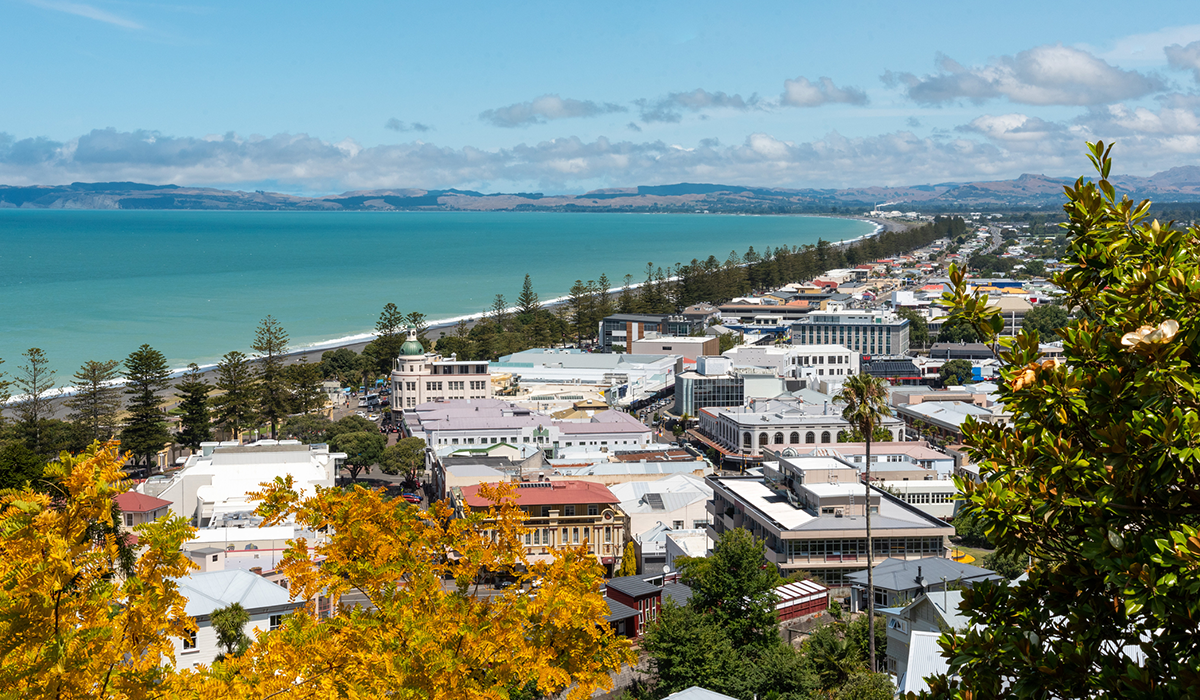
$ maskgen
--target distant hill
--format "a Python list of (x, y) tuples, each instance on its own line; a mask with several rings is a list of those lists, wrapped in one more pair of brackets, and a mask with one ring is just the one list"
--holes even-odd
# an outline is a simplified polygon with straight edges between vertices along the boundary
[[(1029, 174), (1010, 180), (841, 189), (788, 189), (693, 183), (601, 189), (578, 195), (545, 195), (538, 193), (483, 193), (458, 189), (428, 190), (418, 188), (358, 191), (320, 197), (304, 197), (261, 191), (250, 192), (126, 182), (17, 187), (0, 185), (0, 208), (93, 209), (151, 209), (363, 211), (370, 210), (679, 211), (790, 213), (840, 212), (857, 213), (884, 204), (887, 209), (939, 211), (987, 208), (1012, 209), (1055, 208), (1063, 202), (1062, 188), (1074, 180)], [(1200, 201), (1200, 166), (1182, 166), (1147, 177), (1121, 176), (1112, 178), (1115, 186), (1135, 199), (1150, 198), (1157, 203)]]

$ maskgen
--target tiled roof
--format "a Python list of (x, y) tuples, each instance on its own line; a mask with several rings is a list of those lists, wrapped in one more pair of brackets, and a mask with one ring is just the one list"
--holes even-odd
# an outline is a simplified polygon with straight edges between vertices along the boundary
[(114, 500), (123, 513), (146, 513), (171, 506), (171, 502), (166, 500), (132, 491), (117, 495)]
[(662, 587), (648, 583), (640, 576), (626, 576), (609, 580), (606, 584), (607, 587), (629, 596), (636, 598), (660, 592)]
[(609, 609), (609, 613), (605, 616), (605, 620), (609, 622), (631, 618), (639, 614), (638, 611), (610, 598), (606, 597), (603, 599)]

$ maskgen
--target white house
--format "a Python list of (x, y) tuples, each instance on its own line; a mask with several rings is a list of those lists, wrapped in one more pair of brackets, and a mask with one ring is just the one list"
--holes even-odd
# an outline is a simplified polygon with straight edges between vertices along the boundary
[(177, 668), (185, 668), (211, 664), (221, 651), (217, 645), (216, 633), (211, 624), (211, 613), (237, 602), (251, 615), (243, 630), (251, 638), (279, 627), (284, 616), (305, 605), (305, 601), (293, 601), (286, 589), (261, 577), (244, 571), (227, 570), (194, 574), (178, 579), (180, 593), (187, 598), (185, 613), (195, 621), (198, 630), (188, 639), (173, 638)]

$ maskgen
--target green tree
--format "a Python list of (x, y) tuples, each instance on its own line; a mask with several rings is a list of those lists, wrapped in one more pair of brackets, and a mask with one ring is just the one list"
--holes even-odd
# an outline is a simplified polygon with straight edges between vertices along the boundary
[(620, 567), (616, 573), (616, 577), (632, 576), (637, 574), (637, 567), (638, 563), (637, 558), (636, 548), (632, 540), (626, 542), (624, 549)]
[(1041, 342), (1053, 342), (1059, 339), (1058, 333), (1068, 324), (1068, 313), (1064, 307), (1054, 304), (1034, 305), (1026, 314), (1022, 322), (1022, 330), (1029, 331), (1037, 331)]
[(525, 325), (531, 324), (534, 320), (541, 308), (538, 296), (533, 288), (530, 275), (526, 274), (524, 280), (522, 290), (517, 300), (517, 313), (519, 322)]
[(289, 417), (281, 427), (281, 434), (301, 441), (306, 444), (320, 443), (326, 440), (328, 429), (332, 426), (332, 422), (327, 418), (321, 415), (311, 414), (303, 414)]
[(128, 398), (128, 418), (121, 434), (122, 447), (138, 461), (144, 463), (152, 463), (156, 455), (171, 439), (161, 408), (165, 398), (160, 394), (169, 387), (170, 374), (165, 355), (144, 343), (124, 360), (124, 374), (126, 381), (125, 393)]
[(205, 380), (198, 365), (191, 362), (186, 373), (175, 387), (179, 395), (180, 427), (176, 438), (179, 444), (194, 450), (199, 449), (201, 443), (212, 439), (209, 395), (214, 388)]
[(774, 589), (781, 582), (774, 567), (765, 566), (765, 543), (743, 528), (737, 528), (723, 533), (715, 545), (712, 555), (706, 558), (683, 559), (680, 566), (681, 580), (692, 589), (691, 604), (710, 613), (729, 636), (731, 643), (740, 649), (750, 646), (762, 648), (778, 641), (776, 610), (777, 599)]
[(346, 433), (355, 432), (368, 432), (378, 430), (377, 426), (371, 421), (360, 416), (354, 415), (344, 417), (337, 421), (330, 424), (326, 430), (326, 438), (331, 439), (336, 436)]
[(51, 394), (54, 387), (53, 380), (55, 372), (49, 366), (49, 362), (41, 348), (31, 348), (22, 354), (26, 361), (18, 370), (13, 382), (22, 396), (15, 406), (15, 413), (22, 426), (22, 432), (28, 436), (30, 448), (39, 453), (43, 451), (41, 428), (41, 421), (52, 415)]
[[(863, 435), (857, 427), (850, 430), (842, 430), (837, 433), (837, 442), (844, 442), (855, 443), (864, 442)], [(893, 436), (890, 430), (883, 426), (879, 426), (875, 428), (872, 438), (872, 442), (889, 442), (893, 441)]]
[(1028, 568), (1028, 559), (1018, 554), (1011, 553), (993, 552), (983, 557), (979, 565), (984, 568), (993, 571), (1010, 580), (1014, 580), (1026, 572)]
[(379, 354), (388, 360), (388, 364), (377, 368), (380, 373), (390, 372), (392, 368), (392, 362), (399, 355), (400, 347), (407, 338), (406, 327), (406, 317), (395, 304), (389, 302), (384, 307), (375, 325), (376, 335), (376, 343), (384, 350)]
[(1003, 363), (1000, 401), (1012, 418), (1007, 426), (968, 420), (962, 430), (980, 469), (981, 483), (958, 478), (964, 510), (984, 521), (1000, 555), (1034, 560), (1027, 579), (1018, 586), (979, 585), (963, 591), (967, 630), (942, 637), (943, 651), (957, 680), (930, 679), (934, 697), (1106, 697), (1141, 698), (1188, 697), (1200, 686), (1200, 648), (1196, 644), (1196, 620), (1200, 619), (1200, 496), (1196, 487), (1200, 458), (1194, 447), (1200, 440), (1196, 339), (1200, 331), (1200, 229), (1147, 221), (1150, 204), (1117, 197), (1111, 179), (1110, 147), (1098, 142), (1088, 147), (1100, 178), (1066, 187), (1069, 245), (1057, 282), (1077, 316), (1064, 327), (1064, 362), (1041, 360), (1037, 340), (1025, 330), (1012, 338), (999, 338), (1004, 319), (968, 292), (962, 271), (952, 267), (948, 304), (999, 349)]
[[(5, 373), (0, 370), (0, 432), (2, 432), (5, 424), (5, 419), (3, 415), (2, 407), (6, 407), (11, 396), (11, 388), (12, 382), (8, 380), (4, 379)], [(4, 364), (4, 360), (0, 358), (0, 365)]]
[(349, 348), (341, 348), (323, 353), (319, 365), (323, 379), (337, 379), (345, 385), (351, 384), (352, 379), (357, 381), (358, 363), (359, 355)]
[(250, 366), (248, 357), (239, 351), (232, 351), (223, 356), (217, 367), (217, 375), (216, 388), (223, 393), (212, 399), (214, 422), (225, 430), (235, 439), (240, 439), (241, 432), (257, 420), (256, 377)]
[(425, 442), (422, 438), (411, 437), (398, 440), (396, 444), (389, 446), (385, 448), (379, 461), (381, 469), (385, 474), (396, 475), (403, 474), (410, 480), (415, 480), (418, 473), (424, 470), (425, 464)]
[(669, 602), (660, 609), (658, 619), (647, 628), (642, 647), (650, 658), (650, 666), (655, 682), (655, 697), (661, 697), (696, 685), (719, 692), (727, 688), (738, 669), (737, 656), (729, 638), (713, 616), (704, 614), (690, 605), (681, 608)]
[(913, 309), (907, 308), (902, 308), (896, 313), (900, 317), (909, 320), (909, 327), (910, 343), (914, 346), (920, 346), (923, 348), (928, 345), (929, 337), (928, 323), (925, 318)]
[(86, 361), (73, 377), (76, 393), (64, 403), (71, 411), (69, 419), (79, 425), (90, 442), (96, 440), (106, 440), (116, 433), (119, 422), (119, 416), (123, 407), (122, 390), (115, 382), (120, 376), (118, 360), (103, 361)]
[(885, 673), (860, 673), (850, 677), (847, 681), (838, 691), (835, 697), (836, 700), (891, 700), (895, 697), (896, 689), (889, 675)]
[(245, 632), (245, 626), (250, 622), (250, 613), (238, 602), (232, 602), (228, 606), (212, 611), (210, 621), (214, 630), (221, 653), (216, 657), (216, 661), (222, 661), (228, 658), (240, 656), (246, 652), (253, 641)]
[(865, 450), (865, 477), (864, 481), (865, 497), (864, 504), (867, 559), (867, 578), (868, 619), (870, 627), (869, 668), (873, 673), (877, 671), (874, 630), (873, 545), (871, 533), (871, 472), (871, 443), (876, 427), (880, 425), (884, 417), (891, 415), (886, 384), (883, 379), (863, 373), (847, 378), (837, 398), (846, 404), (841, 415), (864, 436)]
[(284, 378), (288, 393), (289, 413), (308, 413), (319, 409), (326, 403), (326, 396), (323, 389), (320, 369), (318, 365), (309, 363), (302, 357), (301, 360), (289, 365), (284, 368)]
[(581, 280), (576, 280), (570, 289), (566, 307), (568, 309), (571, 326), (571, 331), (575, 338), (577, 344), (582, 344), (583, 338), (592, 336), (591, 328), (589, 328), (593, 298), (587, 285)]
[(21, 442), (17, 441), (0, 442), (0, 490), (22, 488), (27, 484), (33, 483), (36, 490), (44, 490), (36, 483), (42, 478), (45, 461), (38, 455)]
[(980, 342), (980, 336), (973, 326), (961, 319), (951, 316), (942, 325), (937, 338), (937, 343), (975, 343)]
[(818, 627), (804, 643), (803, 652), (811, 660), (820, 685), (824, 689), (830, 690), (840, 687), (852, 675), (865, 669), (864, 659), (856, 645), (847, 637), (845, 624), (831, 624)]
[(270, 424), (272, 439), (277, 437), (278, 423), (289, 414), (289, 395), (287, 378), (284, 371), (284, 364), (289, 338), (288, 334), (272, 316), (267, 315), (256, 330), (255, 340), (252, 345), (258, 364), (258, 410), (263, 419)]
[(334, 436), (330, 441), (330, 445), (333, 450), (346, 453), (345, 466), (350, 473), (353, 481), (363, 471), (370, 472), (370, 468), (381, 460), (386, 446), (386, 438), (382, 435), (372, 425), (372, 430), (344, 433)]
[(967, 360), (956, 359), (947, 361), (939, 370), (939, 377), (944, 386), (960, 386), (973, 381), (973, 367), (971, 362)]

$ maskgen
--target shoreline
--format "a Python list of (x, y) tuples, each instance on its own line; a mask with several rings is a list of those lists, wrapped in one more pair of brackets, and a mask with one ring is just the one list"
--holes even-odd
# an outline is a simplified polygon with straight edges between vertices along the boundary
[[(301, 361), (319, 362), (322, 353), (345, 348), (358, 353), (378, 336), (372, 330), (309, 343), (290, 350), (283, 355), (286, 365)], [(842, 248), (891, 230), (907, 230), (909, 224), (858, 216), (830, 214), (726, 214), (716, 215), (733, 216), (771, 216), (825, 218), (860, 221), (874, 226), (873, 230), (855, 238), (841, 240), (832, 244)], [(428, 321), (428, 332), (453, 328), (461, 322), (473, 323), (488, 315), (489, 310)], [(54, 408), (53, 417), (60, 417), (64, 410), (63, 402), (76, 393), (76, 386), (61, 386), (48, 393)], [(213, 385), (217, 372), (217, 363), (198, 364), (201, 378)], [(188, 371), (188, 366), (169, 368), (170, 375), (169, 386), (173, 388)], [(571, 299), (568, 294), (540, 302), (544, 308), (554, 308)], [(0, 404), (0, 414), (11, 414), (14, 406), (23, 396), (14, 394), (6, 404)], [(624, 286), (608, 288), (607, 292), (610, 296), (622, 292)], [(640, 289), (646, 282), (637, 282), (629, 285), (630, 290)], [(111, 386), (124, 386), (124, 379), (112, 381)], [(517, 306), (510, 306), (505, 311), (510, 314), (516, 310)], [(675, 281), (676, 277), (668, 277), (666, 281)], [(372, 213), (397, 213), (393, 212), (367, 212)]]

